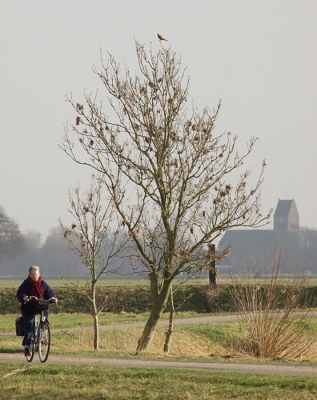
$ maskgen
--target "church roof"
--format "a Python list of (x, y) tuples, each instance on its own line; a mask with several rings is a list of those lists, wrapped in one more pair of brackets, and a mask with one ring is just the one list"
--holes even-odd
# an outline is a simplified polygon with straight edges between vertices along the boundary
[(274, 217), (287, 217), (289, 214), (294, 200), (279, 200), (277, 206), (276, 211), (275, 209)]
[(220, 246), (235, 245), (235, 247), (244, 247), (249, 244), (249, 245), (261, 243), (261, 245), (269, 245), (274, 244), (274, 237), (273, 230), (250, 229), (248, 230), (230, 230), (226, 231), (224, 235), (221, 239), (219, 243)]

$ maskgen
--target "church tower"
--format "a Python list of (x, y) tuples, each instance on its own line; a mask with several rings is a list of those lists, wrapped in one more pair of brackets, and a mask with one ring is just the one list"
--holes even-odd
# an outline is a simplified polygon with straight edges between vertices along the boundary
[(299, 233), (299, 214), (294, 200), (279, 200), (274, 214), (274, 231), (277, 233)]

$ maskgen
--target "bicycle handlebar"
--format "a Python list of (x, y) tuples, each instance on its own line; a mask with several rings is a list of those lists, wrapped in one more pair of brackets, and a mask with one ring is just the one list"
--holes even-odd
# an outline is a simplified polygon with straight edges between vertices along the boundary
[[(23, 303), (25, 304), (31, 300), (31, 299), (35, 299), (36, 301), (41, 300), (43, 299), (39, 299), (35, 296), (29, 296), (27, 300)], [(56, 298), (54, 297), (52, 297), (48, 299), (44, 299), (46, 300), (52, 303), (58, 304), (56, 302), (52, 302), (52, 300), (56, 300)]]

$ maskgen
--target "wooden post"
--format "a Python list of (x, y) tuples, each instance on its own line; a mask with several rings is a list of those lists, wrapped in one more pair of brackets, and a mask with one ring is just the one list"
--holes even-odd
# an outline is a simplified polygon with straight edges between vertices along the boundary
[(210, 264), (209, 275), (209, 283), (210, 287), (216, 287), (216, 277), (213, 273), (212, 271), (214, 271), (216, 267), (215, 256), (215, 246), (216, 245), (212, 244), (210, 250), (210, 252), (213, 257), (213, 258)]

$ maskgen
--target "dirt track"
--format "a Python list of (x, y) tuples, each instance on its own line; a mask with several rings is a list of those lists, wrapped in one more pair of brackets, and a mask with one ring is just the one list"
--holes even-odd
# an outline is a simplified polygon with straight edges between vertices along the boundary
[[(179, 368), (216, 371), (241, 372), (272, 374), (296, 375), (305, 376), (317, 376), (317, 366), (299, 365), (271, 364), (254, 364), (207, 362), (193, 362), (177, 361), (140, 359), (142, 358), (119, 359), (98, 357), (62, 356), (50, 354), (47, 364), (82, 364), (129, 367), (156, 368)], [(229, 315), (225, 316), (210, 316), (175, 319), (174, 325), (195, 324), (206, 324), (236, 321), (240, 317), (237, 315)], [(22, 353), (17, 354), (7, 353), (0, 353), (0, 363), (15, 363), (26, 362)], [(104, 330), (116, 328), (124, 328), (144, 326), (144, 321), (142, 322), (101, 325), (100, 329)], [(0, 336), (15, 336), (14, 332), (0, 333)], [(71, 331), (82, 330), (86, 328), (74, 328), (70, 329), (62, 329), (65, 331)], [(159, 325), (163, 326), (168, 324), (168, 320), (160, 320)], [(32, 363), (40, 363), (36, 355)], [(61, 329), (52, 329), (53, 332), (61, 331)]]

